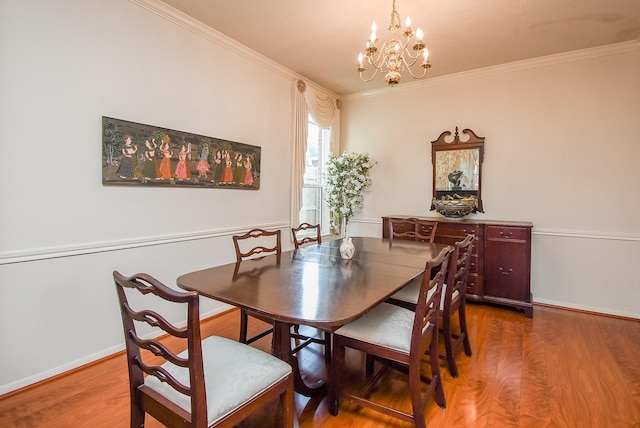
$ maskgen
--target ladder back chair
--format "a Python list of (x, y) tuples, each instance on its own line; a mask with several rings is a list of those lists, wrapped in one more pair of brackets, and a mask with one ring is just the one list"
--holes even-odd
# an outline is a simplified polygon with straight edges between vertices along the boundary
[[(469, 234), (464, 240), (455, 243), (448, 269), (443, 294), (441, 307), (442, 329), (449, 371), (452, 377), (457, 378), (458, 372), (455, 360), (455, 351), (462, 342), (467, 357), (472, 355), (466, 319), (466, 295), (468, 284), (468, 276), (475, 239), (475, 235)], [(457, 311), (460, 334), (453, 333), (451, 321)]]
[[(199, 312), (199, 295), (195, 292), (179, 292), (167, 287), (146, 273), (127, 277), (114, 270), (113, 276), (117, 292), (124, 331), (130, 388), (130, 415), (132, 428), (144, 428), (146, 413), (169, 427), (232, 427), (260, 408), (279, 398), (283, 427), (294, 427), (294, 393), (292, 369), (287, 363), (267, 353), (232, 340), (216, 336), (201, 339)], [(178, 327), (161, 314), (172, 309), (186, 311), (186, 326)], [(150, 331), (169, 335), (169, 340), (148, 339)], [(183, 351), (175, 351), (179, 346)]]
[[(466, 319), (466, 295), (468, 284), (468, 277), (475, 238), (474, 234), (468, 234), (463, 241), (456, 242), (453, 246), (454, 250), (449, 264), (440, 306), (441, 312), (440, 328), (442, 332), (446, 352), (443, 356), (447, 361), (447, 366), (452, 377), (457, 378), (458, 374), (457, 366), (455, 362), (455, 353), (460, 344), (464, 345), (465, 354), (470, 357), (472, 353)], [(420, 284), (419, 280), (415, 279), (389, 298), (388, 302), (411, 310), (415, 310)], [(457, 312), (458, 317), (459, 333), (454, 333), (452, 327), (452, 320)]]
[[(281, 230), (269, 231), (263, 229), (255, 228), (241, 235), (236, 235), (232, 236), (233, 241), (236, 254), (236, 261), (239, 262), (249, 259), (257, 255), (264, 256), (272, 254), (276, 254), (279, 262), (282, 250), (281, 241)], [(247, 338), (249, 313), (244, 309), (240, 309), (240, 334), (239, 338), (240, 342), (247, 344), (252, 343), (274, 332), (272, 327), (252, 337)], [(272, 320), (252, 314), (250, 315), (267, 323), (272, 324)]]
[[(428, 221), (415, 218), (397, 219), (391, 218), (389, 221), (389, 239), (393, 240), (397, 239), (402, 240), (414, 240), (432, 243), (434, 242), (438, 221)], [(389, 298), (388, 302), (413, 310), (415, 305), (421, 284), (422, 278), (419, 276)]]
[[(336, 330), (333, 335), (333, 351), (329, 389), (329, 400), (330, 412), (334, 415), (338, 414), (340, 399), (345, 399), (357, 405), (363, 406), (413, 424), (419, 428), (426, 428), (424, 407), (430, 395), (435, 392), (435, 399), (438, 405), (444, 408), (446, 404), (444, 391), (440, 373), (438, 351), (438, 323), (441, 294), (447, 265), (453, 248), (446, 246), (435, 259), (426, 263), (416, 310), (414, 311), (387, 303), (382, 303), (362, 317)], [(390, 368), (399, 369), (408, 374), (409, 394), (411, 398), (412, 414), (371, 400), (370, 396), (376, 384), (382, 379), (385, 371)], [(345, 363), (345, 348), (356, 349), (366, 354), (366, 373), (372, 375), (374, 367), (374, 360), (382, 361), (382, 368), (374, 375), (369, 377), (368, 381), (359, 393), (350, 393), (351, 387), (343, 388), (342, 370)], [(426, 353), (430, 356), (431, 377), (421, 374), (421, 358)], [(423, 381), (428, 385), (424, 394), (422, 392)]]
[(389, 221), (389, 239), (399, 239), (421, 241), (433, 243), (435, 238), (438, 223), (435, 221), (428, 221), (415, 218), (399, 219), (390, 218)]
[[(282, 251), (281, 238), (281, 230), (269, 231), (261, 229), (253, 229), (242, 235), (232, 236), (236, 253), (236, 263), (240, 263), (249, 259), (253, 258), (257, 255), (262, 256), (273, 254), (277, 254), (277, 262), (279, 263)], [(273, 326), (251, 337), (247, 337), (248, 331), (249, 315), (264, 322), (273, 325), (273, 320), (258, 314), (250, 313), (241, 308), (240, 311), (240, 334), (239, 339), (241, 343), (250, 344), (264, 337), (273, 332)], [(328, 363), (330, 359), (331, 341), (331, 336), (329, 332), (324, 332), (324, 338), (320, 338), (306, 335), (299, 333), (299, 326), (295, 325), (291, 337), (299, 341), (296, 346), (292, 349), (292, 355), (313, 343), (317, 343), (325, 346), (325, 359)], [(251, 242), (251, 244), (243, 245), (244, 242)], [(259, 245), (252, 245), (255, 243)]]
[[(292, 227), (292, 231), (293, 241), (296, 249), (303, 245), (314, 242), (318, 244), (322, 243), (320, 224), (313, 225), (305, 222), (301, 224), (297, 227)], [(315, 233), (308, 234), (310, 231)]]
[[(313, 225), (305, 222), (300, 224), (298, 227), (292, 227), (292, 235), (295, 248), (297, 249), (304, 245), (315, 242), (317, 244), (322, 244), (321, 229), (319, 224)], [(299, 329), (299, 325), (295, 325), (294, 328), (293, 338), (304, 341), (293, 350), (294, 353), (307, 346), (313, 343), (315, 343), (323, 345), (325, 349), (325, 361), (329, 363), (331, 354), (331, 333), (327, 331), (323, 332), (324, 336), (323, 338), (319, 338), (300, 334)], [(308, 234), (309, 230), (313, 232), (312, 234)]]

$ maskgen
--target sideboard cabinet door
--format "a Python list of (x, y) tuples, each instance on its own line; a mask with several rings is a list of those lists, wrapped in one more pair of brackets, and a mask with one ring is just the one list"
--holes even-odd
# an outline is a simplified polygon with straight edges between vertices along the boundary
[(486, 280), (484, 290), (485, 301), (511, 305), (523, 310), (526, 316), (531, 317), (533, 310), (530, 288), (530, 264), (531, 242), (531, 227), (515, 227), (486, 225), (485, 234), (485, 244)]

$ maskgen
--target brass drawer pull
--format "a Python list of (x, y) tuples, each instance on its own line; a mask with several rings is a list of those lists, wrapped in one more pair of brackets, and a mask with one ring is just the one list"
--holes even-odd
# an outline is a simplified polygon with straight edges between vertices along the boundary
[(499, 270), (502, 275), (510, 275), (513, 271), (513, 269), (509, 268), (508, 270), (504, 269), (501, 267), (500, 266)]

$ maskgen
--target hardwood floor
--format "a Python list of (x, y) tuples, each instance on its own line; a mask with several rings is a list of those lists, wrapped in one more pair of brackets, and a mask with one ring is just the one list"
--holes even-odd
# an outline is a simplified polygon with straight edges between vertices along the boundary
[[(447, 402), (446, 410), (439, 408), (431, 398), (427, 405), (427, 423), (429, 427), (640, 427), (640, 322), (537, 306), (532, 320), (513, 310), (469, 303), (468, 316), (473, 356), (467, 358), (461, 350), (456, 357), (460, 374), (456, 380), (448, 374), (444, 360), (440, 362)], [(121, 354), (64, 376), (0, 398), (0, 428), (31, 427), (127, 427), (129, 423), (128, 383), (125, 356)], [(301, 428), (320, 427), (405, 427), (409, 424), (342, 402), (339, 415), (335, 418), (328, 413), (326, 398), (310, 399), (296, 394), (296, 410)], [(376, 398), (410, 410), (404, 375), (391, 373), (374, 393)], [(202, 323), (203, 336), (214, 334), (237, 339), (240, 315), (235, 310)], [(302, 351), (302, 366), (309, 380), (326, 377), (321, 347)], [(278, 426), (276, 403), (243, 423), (241, 427), (263, 427)], [(349, 384), (357, 386), (364, 378), (363, 357), (348, 350)], [(266, 350), (270, 347), (269, 337), (254, 344)], [(147, 427), (160, 427), (159, 423), (147, 416)], [(251, 327), (257, 330), (260, 326), (252, 318)]]

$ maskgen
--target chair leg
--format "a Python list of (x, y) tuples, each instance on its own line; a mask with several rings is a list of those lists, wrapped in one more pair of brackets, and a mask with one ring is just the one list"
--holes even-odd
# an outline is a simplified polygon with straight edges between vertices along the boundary
[(247, 312), (241, 309), (240, 314), (240, 332), (239, 341), (242, 343), (247, 343), (248, 318), (248, 316)]
[(334, 416), (338, 416), (339, 407), (340, 389), (339, 385), (340, 379), (340, 369), (344, 363), (345, 355), (345, 348), (339, 344), (333, 343), (332, 363), (330, 366), (329, 389), (329, 411)]
[(289, 386), (285, 392), (280, 396), (280, 401), (283, 419), (282, 424), (283, 428), (294, 428), (294, 389), (293, 374), (289, 381)]
[[(410, 367), (408, 372), (409, 380), (409, 386), (412, 405), (414, 426), (417, 428), (426, 428), (426, 425), (424, 409), (424, 404), (422, 400), (420, 366), (415, 367)], [(436, 355), (436, 362), (438, 358)]]
[(330, 363), (331, 361), (332, 347), (332, 336), (330, 332), (324, 332), (324, 343), (325, 361), (326, 363)]
[(443, 338), (445, 346), (447, 362), (450, 374), (454, 378), (458, 378), (458, 373), (457, 366), (455, 362), (453, 346), (452, 340), (453, 341), (451, 328), (450, 317), (445, 315), (443, 318)]
[(132, 396), (131, 400), (130, 419), (130, 428), (144, 428), (145, 424), (145, 413), (140, 407), (139, 403), (135, 402), (136, 401)]
[(437, 330), (434, 334), (436, 335), (432, 341), (430, 347), (430, 360), (431, 366), (432, 378), (431, 382), (435, 382), (435, 398), (438, 405), (442, 408), (446, 408), (446, 400), (442, 380), (439, 363), (439, 355), (437, 339)]
[(469, 338), (466, 319), (466, 311), (465, 302), (463, 301), (460, 306), (459, 311), (459, 322), (461, 331), (461, 335), (463, 339), (463, 344), (466, 356), (472, 356), (472, 351), (470, 343)]
[(374, 364), (375, 360), (373, 356), (367, 353), (365, 356), (365, 374), (369, 376), (373, 374), (374, 370)]

